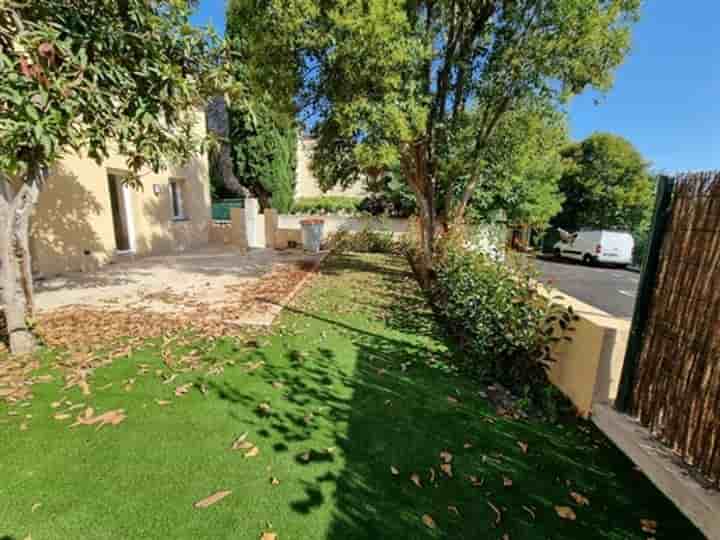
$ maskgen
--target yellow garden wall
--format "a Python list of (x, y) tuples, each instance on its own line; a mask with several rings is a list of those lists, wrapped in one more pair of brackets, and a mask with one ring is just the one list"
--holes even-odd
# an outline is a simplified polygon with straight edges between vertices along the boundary
[(594, 403), (610, 403), (616, 398), (630, 327), (630, 321), (612, 316), (594, 307), (584, 303), (570, 296), (553, 291), (553, 300), (561, 304), (572, 306), (579, 319), (573, 324), (575, 331), (568, 334), (573, 340), (559, 342), (554, 351), (555, 362), (551, 365), (549, 375), (551, 382), (561, 390), (574, 404), (583, 416), (590, 415)]
[[(36, 211), (32, 219), (31, 240), (34, 271), (49, 275), (70, 271), (90, 271), (107, 262), (115, 255), (116, 247), (107, 173), (124, 173), (127, 169), (125, 158), (115, 154), (101, 164), (80, 155), (68, 155), (55, 166), (47, 184), (41, 191)], [(157, 254), (187, 249), (208, 243), (210, 212), (210, 197), (207, 158), (198, 156), (184, 166), (171, 168), (158, 174), (146, 171), (141, 176), (142, 190), (130, 190), (134, 235), (135, 252), (139, 255)], [(183, 205), (188, 219), (180, 221), (173, 220), (169, 187), (170, 178), (183, 181)]]

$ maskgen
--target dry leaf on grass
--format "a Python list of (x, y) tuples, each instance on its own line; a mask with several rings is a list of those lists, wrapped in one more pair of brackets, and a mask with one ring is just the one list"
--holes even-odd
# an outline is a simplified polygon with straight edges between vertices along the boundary
[(259, 404), (257, 408), (258, 412), (264, 415), (269, 415), (271, 412), (271, 408), (270, 404), (269, 404), (265, 402)]
[(156, 399), (155, 402), (157, 405), (162, 406), (166, 406), (172, 403), (170, 400), (164, 400)]
[(400, 474), (399, 470), (394, 466), (392, 466), (390, 467), (391, 473), (395, 476), (396, 476)]
[(31, 513), (33, 513), (37, 510), (42, 506), (42, 503), (36, 503), (32, 505), (31, 509)]
[(517, 443), (520, 448), (524, 454), (527, 454), (528, 450), (528, 443), (520, 441)]
[(252, 446), (244, 455), (245, 458), (250, 458), (258, 456), (260, 452), (259, 448), (256, 446)]
[(589, 506), (590, 503), (588, 499), (584, 496), (574, 491), (569, 493), (571, 497), (578, 505), (583, 506)]
[(444, 474), (451, 478), (453, 477), (452, 467), (453, 466), (447, 463), (445, 463), (440, 465), (440, 468)]
[(555, 506), (555, 510), (560, 518), (569, 520), (573, 521), (576, 520), (576, 515), (572, 508), (565, 506)]
[(272, 532), (263, 532), (260, 538), (260, 540), (278, 540), (278, 536), (276, 533)]
[(219, 491), (195, 503), (194, 506), (196, 508), (206, 508), (216, 503), (226, 497), (233, 492), (228, 490), (222, 490), (224, 491)]
[(442, 451), (440, 454), (440, 458), (444, 461), (442, 462), (448, 463), (452, 462), (453, 456), (450, 452), (446, 451)]
[(430, 515), (426, 514), (421, 517), (423, 524), (429, 528), (434, 529), (437, 527), (435, 521)]
[(176, 387), (175, 391), (175, 395), (179, 397), (184, 395), (188, 393), (192, 386), (192, 383), (186, 383), (186, 384)]
[(62, 404), (62, 402), (60, 401), (55, 401), (51, 403), (51, 408), (55, 409), (59, 408)]
[(271, 485), (275, 486), (280, 485), (280, 481), (279, 479), (275, 477), (271, 477), (270, 481)]
[(108, 411), (102, 414), (94, 415), (94, 410), (92, 407), (88, 407), (84, 412), (76, 418), (76, 422), (70, 425), (71, 428), (81, 425), (97, 425), (97, 429), (98, 429), (107, 424), (115, 426), (124, 421), (127, 417), (123, 409), (119, 409)]
[(641, 519), (640, 521), (643, 532), (650, 534), (656, 534), (658, 524), (655, 520)]
[(71, 415), (66, 413), (58, 413), (54, 415), (54, 419), (61, 421), (64, 420), (71, 418)]
[(416, 485), (417, 487), (422, 488), (420, 477), (417, 473), (413, 473), (410, 477), (410, 481)]
[(477, 476), (473, 475), (467, 475), (467, 477), (470, 481), (471, 482), (473, 487), (481, 487), (484, 483), (484, 478), (478, 478)]
[(472, 443), (468, 442), (465, 442), (463, 446), (464, 449), (469, 449), (473, 447)]
[(502, 514), (498, 507), (493, 504), (492, 502), (488, 501), (487, 503), (495, 513), (496, 514), (495, 525), (497, 525), (501, 522), (502, 518)]

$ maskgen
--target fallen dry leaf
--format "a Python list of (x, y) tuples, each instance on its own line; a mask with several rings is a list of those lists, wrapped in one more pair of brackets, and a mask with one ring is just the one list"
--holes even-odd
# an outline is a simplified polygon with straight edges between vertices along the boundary
[(440, 464), (440, 468), (444, 474), (451, 478), (453, 477), (452, 466), (452, 465), (448, 463)]
[(24, 423), (21, 423), (19, 427), (20, 431), (24, 431), (28, 430), (28, 426), (27, 423), (23, 422)]
[(264, 402), (259, 404), (257, 408), (260, 413), (264, 415), (269, 415), (271, 411), (271, 407), (268, 403)]
[(270, 481), (271, 485), (275, 486), (280, 485), (280, 481), (279, 479), (275, 477), (271, 477)]
[(63, 403), (59, 401), (55, 401), (51, 403), (51, 408), (55, 409), (60, 407), (62, 404)]
[(440, 454), (440, 458), (446, 463), (448, 463), (452, 462), (453, 456), (450, 452), (446, 451), (442, 451)]
[(472, 448), (473, 444), (469, 442), (465, 442), (463, 446), (464, 449), (468, 449)]
[(416, 485), (417, 487), (422, 488), (422, 486), (419, 475), (417, 473), (413, 473), (410, 477), (410, 481)]
[(584, 496), (578, 493), (573, 491), (574, 492), (570, 492), (570, 495), (577, 504), (581, 506), (589, 506), (590, 503), (588, 499)]
[(426, 514), (421, 517), (423, 524), (429, 528), (434, 529), (437, 527), (435, 521), (430, 515)]
[(657, 532), (657, 528), (658, 524), (655, 520), (641, 519), (640, 521), (643, 532), (650, 534), (654, 534)]
[(400, 472), (399, 471), (395, 466), (391, 466), (390, 469), (392, 474), (396, 476), (399, 475)]
[(184, 395), (188, 393), (192, 386), (192, 383), (186, 383), (186, 384), (176, 387), (175, 391), (175, 395), (179, 397)]
[(205, 508), (210, 506), (216, 503), (231, 494), (233, 492), (228, 490), (219, 491), (195, 503), (194, 506), (196, 508)]
[(124, 421), (127, 417), (124, 410), (122, 409), (111, 410), (99, 415), (94, 415), (94, 410), (92, 407), (88, 407), (84, 412), (76, 418), (76, 422), (70, 425), (71, 428), (81, 425), (93, 425), (97, 424), (97, 429), (99, 429), (105, 425), (108, 424), (115, 426)]
[(528, 443), (520, 441), (517, 443), (520, 448), (524, 454), (527, 454), (528, 450)]
[(467, 475), (467, 477), (470, 481), (472, 483), (473, 487), (481, 487), (484, 483), (484, 478), (479, 479), (477, 476), (471, 475)]
[(503, 483), (504, 487), (510, 487), (514, 484), (513, 483), (512, 479), (505, 477), (503, 479)]
[(272, 532), (263, 532), (260, 538), (260, 540), (278, 540), (278, 536), (276, 533)]
[(555, 506), (555, 510), (560, 518), (569, 520), (573, 521), (576, 520), (576, 515), (572, 508), (565, 506)]
[(487, 503), (495, 513), (496, 515), (495, 524), (497, 525), (501, 522), (502, 518), (502, 514), (501, 512), (492, 502), (488, 501)]
[(244, 455), (245, 458), (249, 458), (258, 456), (260, 452), (259, 448), (256, 446), (252, 446)]
[(31, 508), (31, 512), (33, 513), (37, 510), (42, 506), (42, 503), (34, 503)]
[(169, 400), (164, 400), (156, 399), (155, 402), (160, 406), (166, 406), (171, 404), (172, 402)]
[(71, 418), (71, 415), (66, 413), (58, 413), (54, 415), (54, 419), (59, 420), (65, 420)]

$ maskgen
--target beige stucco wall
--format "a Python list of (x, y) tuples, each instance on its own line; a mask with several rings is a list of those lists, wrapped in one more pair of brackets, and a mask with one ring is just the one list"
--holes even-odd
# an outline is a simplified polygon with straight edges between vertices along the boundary
[(552, 353), (556, 361), (550, 366), (549, 379), (571, 400), (584, 417), (590, 414), (594, 403), (610, 403), (616, 399), (629, 334), (630, 324), (629, 320), (616, 317), (567, 295), (553, 291), (552, 296), (555, 302), (571, 306), (579, 319), (572, 325), (576, 330), (567, 334), (572, 340), (559, 342)]
[[(127, 171), (125, 159), (119, 155), (114, 155), (101, 164), (80, 155), (68, 155), (55, 166), (47, 184), (41, 192), (32, 220), (31, 245), (34, 271), (47, 275), (70, 271), (90, 271), (106, 263), (116, 255), (116, 246), (107, 173), (122, 173)], [(145, 170), (141, 176), (142, 190), (130, 190), (136, 255), (144, 255), (180, 251), (208, 243), (211, 201), (209, 187), (208, 165), (206, 156), (197, 156), (184, 166), (171, 168), (158, 174)], [(187, 220), (173, 221), (169, 185), (169, 179), (183, 180), (184, 184), (182, 195)]]
[(312, 159), (312, 155), (313, 149), (316, 143), (314, 139), (307, 137), (301, 137), (298, 144), (297, 151), (297, 166), (296, 179), (295, 198), (326, 196), (338, 196), (363, 197), (368, 194), (362, 182), (358, 182), (346, 189), (337, 187), (325, 192), (320, 189), (317, 179), (312, 172), (310, 167)]

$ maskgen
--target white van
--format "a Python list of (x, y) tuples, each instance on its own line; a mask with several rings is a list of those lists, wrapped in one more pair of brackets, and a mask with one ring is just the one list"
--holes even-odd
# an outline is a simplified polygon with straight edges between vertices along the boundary
[(554, 245), (554, 253), (558, 257), (580, 260), (587, 264), (600, 263), (616, 264), (624, 266), (629, 265), (632, 261), (634, 242), (632, 235), (628, 232), (604, 230), (582, 230), (572, 234), (561, 231), (561, 240)]

